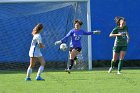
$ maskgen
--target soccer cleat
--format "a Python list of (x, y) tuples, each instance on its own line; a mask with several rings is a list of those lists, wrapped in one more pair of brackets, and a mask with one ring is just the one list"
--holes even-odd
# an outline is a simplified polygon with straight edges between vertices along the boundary
[(37, 76), (36, 79), (38, 81), (45, 81), (45, 79), (41, 78), (43, 77)]
[(70, 70), (69, 69), (65, 69), (66, 73), (67, 71), (69, 75), (70, 74)]
[(27, 77), (26, 76), (25, 81), (31, 81), (31, 78)]
[(119, 70), (117, 73), (117, 74), (121, 74)]
[(113, 68), (111, 66), (108, 71), (108, 73), (112, 73), (111, 72)]

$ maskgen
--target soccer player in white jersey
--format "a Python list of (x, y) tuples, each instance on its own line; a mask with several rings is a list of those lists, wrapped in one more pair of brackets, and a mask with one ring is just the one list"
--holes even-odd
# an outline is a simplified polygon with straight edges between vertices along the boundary
[(34, 67), (37, 60), (38, 59), (41, 65), (38, 70), (36, 78), (36, 80), (45, 80), (40, 76), (44, 69), (45, 63), (45, 61), (40, 50), (40, 48), (44, 48), (45, 46), (45, 44), (44, 46), (42, 42), (41, 35), (40, 34), (43, 28), (43, 25), (41, 24), (37, 24), (34, 28), (32, 32), (33, 38), (31, 44), (29, 53), (30, 59), (30, 64), (27, 70), (27, 74), (25, 80), (27, 81), (31, 81), (30, 75), (31, 75), (33, 67)]

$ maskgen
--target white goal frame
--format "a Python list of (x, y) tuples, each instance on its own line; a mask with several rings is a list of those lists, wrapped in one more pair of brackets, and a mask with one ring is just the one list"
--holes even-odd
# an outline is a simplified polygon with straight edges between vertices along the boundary
[[(87, 30), (90, 31), (91, 31), (91, 20), (90, 5), (90, 0), (0, 0), (0, 4), (4, 3), (2, 4), (7, 3), (30, 3), (45, 2), (87, 2)], [(88, 69), (91, 70), (92, 70), (92, 40), (91, 36), (88, 36)]]

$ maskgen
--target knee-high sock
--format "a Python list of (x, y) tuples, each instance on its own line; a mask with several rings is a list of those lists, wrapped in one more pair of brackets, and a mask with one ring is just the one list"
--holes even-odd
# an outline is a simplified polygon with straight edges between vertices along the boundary
[(123, 60), (119, 60), (118, 67), (118, 71), (121, 71), (123, 64)]
[(37, 73), (37, 76), (40, 76), (44, 69), (44, 66), (40, 66)]
[(74, 63), (74, 60), (72, 59), (70, 59), (70, 64), (69, 69), (71, 69)]
[(27, 72), (27, 76), (26, 77), (30, 78), (30, 76), (32, 72), (32, 68), (28, 67)]
[(111, 61), (111, 67), (114, 68), (115, 66), (115, 62), (113, 61)]

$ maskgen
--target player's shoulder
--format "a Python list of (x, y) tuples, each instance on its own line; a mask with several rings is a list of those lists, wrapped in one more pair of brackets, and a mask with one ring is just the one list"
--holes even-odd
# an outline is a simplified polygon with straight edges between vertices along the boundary
[(37, 38), (41, 38), (41, 35), (39, 34), (35, 34), (34, 37)]
[(120, 29), (119, 28), (117, 25), (116, 27), (114, 27), (113, 31), (116, 30)]
[(75, 32), (75, 31), (74, 27), (73, 29), (72, 29), (68, 32), (73, 33)]
[(70, 30), (70, 32), (74, 32), (75, 30), (75, 28), (74, 28)]
[(127, 27), (125, 24), (124, 29), (128, 29), (128, 25)]

